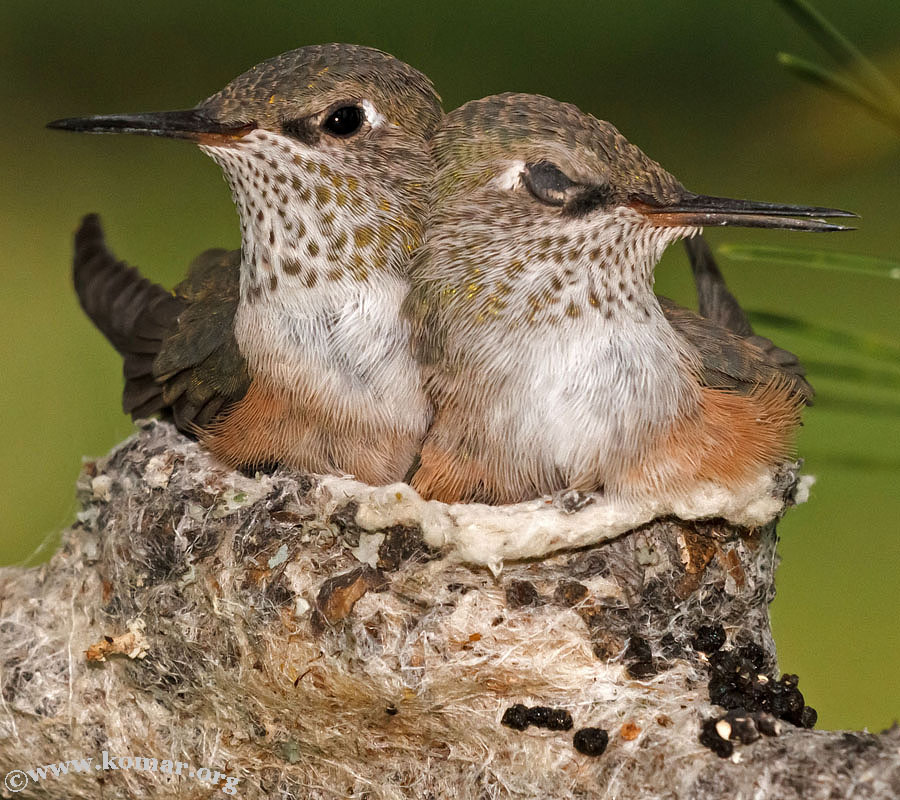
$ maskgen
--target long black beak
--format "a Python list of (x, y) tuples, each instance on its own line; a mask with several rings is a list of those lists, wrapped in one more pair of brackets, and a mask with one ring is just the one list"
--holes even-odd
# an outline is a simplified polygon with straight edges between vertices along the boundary
[(656, 225), (681, 227), (732, 226), (798, 230), (814, 232), (847, 231), (855, 228), (829, 223), (824, 219), (838, 217), (858, 217), (854, 213), (833, 208), (779, 204), (734, 199), (686, 193), (672, 203), (659, 205), (642, 198), (633, 202), (632, 207), (649, 217)]
[(201, 143), (220, 143), (239, 139), (256, 127), (251, 123), (223, 123), (214, 119), (199, 109), (84, 117), (61, 119), (48, 123), (47, 127), (53, 129), (92, 133), (102, 133), (133, 134), (186, 139)]

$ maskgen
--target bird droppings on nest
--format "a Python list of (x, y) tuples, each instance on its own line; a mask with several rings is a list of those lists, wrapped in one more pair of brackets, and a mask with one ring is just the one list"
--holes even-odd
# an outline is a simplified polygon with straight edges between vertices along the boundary
[(589, 727), (578, 730), (573, 737), (573, 744), (576, 750), (581, 754), (594, 757), (602, 755), (606, 750), (609, 740), (608, 732), (600, 728)]
[(501, 724), (516, 730), (522, 731), (533, 725), (533, 726), (555, 731), (567, 731), (573, 727), (573, 720), (571, 714), (565, 709), (542, 706), (529, 707), (518, 703), (511, 706), (505, 711), (501, 720)]
[[(742, 765), (722, 761), (697, 739), (703, 720), (723, 721), (709, 694), (717, 653), (735, 653), (771, 671), (776, 663), (766, 607), (773, 594), (775, 526), (747, 530), (719, 521), (656, 520), (601, 544), (527, 561), (506, 560), (501, 574), (463, 563), (452, 541), (440, 548), (424, 534), (430, 523), (401, 498), (391, 514), (382, 494), (374, 511), (363, 496), (337, 496), (336, 481), (281, 471), (251, 477), (227, 470), (165, 423), (150, 423), (107, 457), (87, 467), (78, 484), (83, 509), (51, 562), (38, 568), (0, 571), (0, 766), (41, 764), (108, 751), (179, 759), (239, 777), (239, 797), (290, 800), (436, 798), (571, 798), (598, 795), (656, 798), (737, 796), (754, 781), (778, 786), (778, 798), (817, 797), (822, 761), (834, 764), (838, 790), (899, 763), (900, 731), (874, 738), (865, 749), (834, 735), (786, 726), (776, 741), (768, 738), (763, 709), (725, 709), (732, 736), (749, 739), (751, 722), (763, 738), (741, 747)], [(80, 772), (41, 787), (44, 797), (83, 800), (102, 794), (130, 799), (196, 797), (202, 786), (153, 772), (116, 771), (101, 776)], [(508, 728), (500, 720), (515, 703), (546, 722), (570, 717), (577, 731)], [(141, 658), (124, 640), (100, 662), (87, 659), (89, 647), (132, 630), (141, 632)], [(721, 625), (731, 649), (714, 648), (718, 634)], [(869, 797), (892, 797), (879, 783)]]
[(724, 715), (703, 720), (701, 728), (700, 742), (721, 758), (734, 757), (736, 744), (750, 744), (759, 739), (761, 735), (776, 736), (781, 733), (781, 726), (773, 716), (764, 712), (750, 713), (739, 711), (730, 711)]
[(726, 714), (703, 719), (699, 741), (722, 758), (731, 757), (735, 751), (735, 744), (751, 744), (762, 736), (779, 736), (782, 730), (780, 719), (802, 728), (814, 728), (818, 716), (815, 709), (805, 704), (805, 699), (797, 687), (799, 680), (795, 674), (785, 674), (778, 680), (768, 672), (771, 660), (765, 648), (752, 641), (733, 649), (722, 649), (726, 639), (725, 629), (720, 625), (704, 625), (699, 628), (693, 642), (694, 649), (709, 655), (708, 660), (710, 675), (708, 689), (709, 701), (727, 710)]
[(726, 633), (724, 627), (718, 623), (713, 625), (701, 625), (697, 630), (696, 634), (691, 643), (695, 651), (704, 653), (708, 655), (717, 651), (726, 643)]
[(506, 590), (506, 602), (508, 607), (513, 608), (520, 608), (528, 606), (537, 606), (542, 604), (543, 600), (535, 586), (530, 582), (526, 580), (513, 580), (508, 583)]
[(752, 643), (735, 651), (720, 650), (709, 659), (712, 675), (709, 685), (709, 695), (710, 701), (727, 709), (744, 709), (750, 712), (770, 712), (779, 718), (799, 727), (813, 728), (817, 720), (816, 710), (805, 704), (804, 697), (797, 687), (799, 678), (792, 674), (785, 674), (778, 680), (765, 672), (768, 656), (761, 647)]

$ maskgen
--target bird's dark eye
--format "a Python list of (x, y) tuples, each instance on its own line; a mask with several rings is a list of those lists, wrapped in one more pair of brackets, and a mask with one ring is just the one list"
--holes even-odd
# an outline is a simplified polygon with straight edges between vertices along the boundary
[(365, 119), (364, 110), (358, 105), (345, 105), (330, 111), (323, 120), (322, 127), (333, 136), (344, 138), (352, 135), (359, 131)]
[(579, 185), (573, 181), (555, 165), (547, 160), (538, 162), (526, 164), (522, 177), (525, 185), (535, 198), (548, 205), (559, 206), (565, 205)]

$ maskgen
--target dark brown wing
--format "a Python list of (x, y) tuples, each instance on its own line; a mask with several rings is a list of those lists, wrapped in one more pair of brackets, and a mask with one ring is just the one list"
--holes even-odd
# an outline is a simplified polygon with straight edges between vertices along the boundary
[(803, 371), (797, 362), (785, 364), (786, 360), (778, 355), (786, 352), (774, 347), (768, 340), (756, 336), (742, 337), (664, 297), (658, 297), (659, 301), (666, 318), (676, 332), (699, 353), (701, 361), (701, 380), (705, 386), (747, 394), (776, 380), (786, 380), (805, 403), (809, 403), (814, 395), (813, 389), (803, 376)]
[(188, 277), (172, 293), (142, 277), (137, 270), (116, 259), (106, 246), (98, 216), (86, 216), (75, 238), (74, 285), (83, 309), (124, 359), (123, 409), (135, 419), (158, 413), (173, 417), (178, 429), (191, 433), (207, 425), (223, 407), (243, 397), (249, 385), (249, 376), (233, 335), (233, 323), (239, 296), (240, 254), (223, 250), (207, 250), (192, 263)]
[(235, 316), (239, 299), (240, 275), (240, 251), (207, 250), (195, 259), (185, 280), (175, 288), (177, 296), (187, 301), (187, 305), (163, 343), (154, 365), (154, 377), (164, 385), (163, 397), (166, 404), (171, 407), (178, 428), (206, 427), (220, 410), (242, 398), (250, 386), (250, 377), (233, 333)]

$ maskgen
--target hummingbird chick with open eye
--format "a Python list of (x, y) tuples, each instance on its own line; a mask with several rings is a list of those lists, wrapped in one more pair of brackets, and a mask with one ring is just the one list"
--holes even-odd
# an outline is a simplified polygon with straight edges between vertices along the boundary
[(734, 225), (814, 231), (843, 230), (819, 218), (854, 216), (834, 209), (761, 203), (693, 194), (608, 124), (545, 96), (506, 94), (472, 102), (447, 115), (433, 141), (435, 179), (426, 240), (411, 266), (412, 289), (405, 308), (435, 413), (412, 484), (425, 497), (450, 502), (512, 503), (563, 490), (600, 491), (615, 500), (679, 500), (697, 488), (712, 485), (738, 489), (788, 456), (810, 388), (799, 370), (750, 337), (750, 330), (734, 331), (653, 294), (653, 271), (669, 243), (698, 234), (704, 225)]
[(144, 279), (107, 251), (97, 217), (86, 217), (76, 237), (74, 280), (80, 302), (92, 320), (124, 357), (124, 409), (138, 418), (159, 412), (172, 417), (180, 430), (195, 434), (223, 463), (244, 467), (281, 463), (317, 473), (349, 473), (372, 485), (401, 480), (415, 457), (430, 414), (400, 308), (408, 289), (408, 260), (422, 239), (427, 187), (432, 171), (428, 143), (442, 116), (439, 98), (427, 77), (387, 54), (366, 47), (334, 44), (300, 48), (258, 64), (192, 110), (65, 119), (48, 127), (83, 132), (141, 134), (192, 140), (223, 169), (241, 220), (241, 251), (208, 250), (193, 263), (188, 278), (172, 293)]

